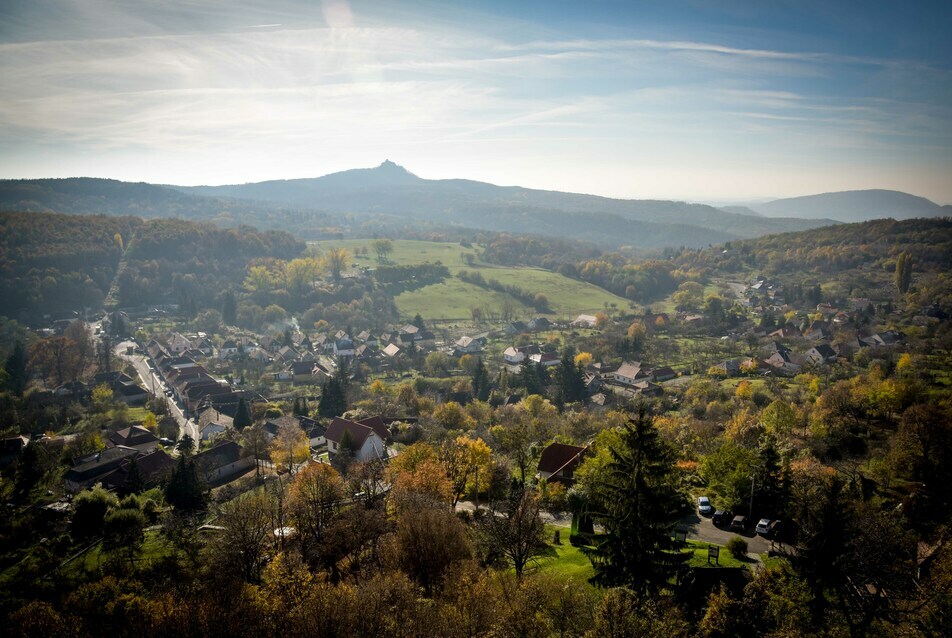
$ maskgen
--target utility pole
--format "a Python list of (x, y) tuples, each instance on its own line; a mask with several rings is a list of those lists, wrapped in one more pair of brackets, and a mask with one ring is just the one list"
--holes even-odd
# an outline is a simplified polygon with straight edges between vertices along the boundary
[(752, 518), (753, 503), (754, 493), (755, 479), (756, 473), (752, 473), (751, 478), (751, 489), (750, 498), (748, 520), (748, 524)]

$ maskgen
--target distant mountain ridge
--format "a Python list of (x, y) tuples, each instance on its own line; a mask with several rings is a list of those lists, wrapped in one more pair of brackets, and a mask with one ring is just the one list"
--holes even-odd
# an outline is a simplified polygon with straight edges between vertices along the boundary
[(844, 191), (781, 199), (749, 206), (753, 210), (770, 217), (789, 216), (811, 219), (825, 218), (845, 222), (860, 222), (875, 219), (890, 218), (901, 220), (922, 217), (940, 217), (952, 214), (952, 207), (939, 205), (925, 198), (898, 191), (878, 189), (869, 190)]
[[(342, 212), (377, 212), (419, 219), (439, 219), (452, 224), (487, 229), (486, 224), (491, 218), (494, 230), (510, 230), (505, 223), (506, 214), (533, 215), (536, 232), (559, 235), (565, 233), (548, 231), (544, 213), (560, 213), (579, 216), (596, 215), (605, 220), (604, 216), (647, 224), (668, 224), (699, 227), (713, 233), (706, 243), (718, 241), (717, 237), (752, 237), (770, 233), (800, 230), (830, 224), (833, 220), (768, 219), (756, 214), (740, 214), (705, 205), (663, 200), (623, 200), (591, 195), (531, 189), (517, 186), (503, 186), (463, 179), (430, 180), (419, 177), (389, 160), (372, 169), (354, 169), (320, 177), (222, 186), (176, 187), (187, 193), (252, 200), (278, 202), (287, 205)], [(624, 240), (614, 233), (599, 241)], [(693, 236), (685, 245), (695, 245)]]
[(700, 247), (732, 240), (808, 229), (838, 223), (831, 219), (802, 219), (761, 215), (760, 211), (740, 207), (724, 209), (709, 205), (661, 200), (625, 200), (589, 195), (506, 186), (462, 179), (429, 180), (420, 177), (389, 160), (374, 168), (354, 169), (317, 177), (232, 185), (188, 187), (125, 182), (94, 178), (0, 180), (0, 210), (36, 211), (81, 214), (135, 215), (145, 217), (176, 217), (213, 222), (221, 226), (253, 225), (260, 228), (287, 230), (304, 239), (317, 239), (330, 236), (366, 236), (377, 233), (422, 235), (427, 233), (485, 231), (540, 235), (586, 241), (608, 247), (659, 248), (670, 246)]

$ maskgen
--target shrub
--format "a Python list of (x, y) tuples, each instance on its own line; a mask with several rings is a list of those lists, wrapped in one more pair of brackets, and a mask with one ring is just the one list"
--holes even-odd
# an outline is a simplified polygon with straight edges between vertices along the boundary
[(748, 542), (739, 536), (736, 536), (727, 541), (726, 548), (734, 558), (741, 560), (746, 557), (748, 549)]

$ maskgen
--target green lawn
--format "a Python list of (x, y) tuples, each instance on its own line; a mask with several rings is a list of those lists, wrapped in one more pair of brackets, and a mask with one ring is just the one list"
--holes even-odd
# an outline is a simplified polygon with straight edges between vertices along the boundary
[(539, 561), (538, 566), (539, 570), (554, 573), (566, 578), (584, 581), (594, 575), (594, 570), (590, 561), (581, 551), (578, 547), (572, 546), (569, 542), (570, 528), (551, 525), (546, 525), (546, 534), (550, 542), (556, 530), (560, 530), (561, 544), (553, 547), (556, 553), (554, 557), (548, 557)]
[[(66, 567), (66, 573), (75, 577), (81, 577), (86, 575), (99, 573), (103, 563), (107, 558), (107, 553), (99, 543), (71, 562)], [(145, 532), (144, 542), (136, 558), (136, 564), (147, 563), (161, 558), (169, 553), (169, 547), (166, 541), (161, 536), (158, 529), (150, 529)]]
[[(538, 562), (538, 570), (552, 572), (561, 576), (579, 580), (586, 580), (594, 575), (594, 570), (589, 560), (578, 547), (572, 546), (569, 542), (570, 528), (551, 525), (546, 525), (546, 536), (550, 541), (556, 530), (561, 532), (561, 545), (553, 546), (556, 552), (556, 556), (544, 558)], [(735, 559), (725, 548), (721, 547), (720, 554), (716, 565), (708, 561), (708, 547), (712, 544), (688, 539), (686, 548), (682, 551), (692, 554), (687, 564), (692, 567), (741, 567), (750, 566), (749, 562)]]
[(692, 557), (688, 560), (688, 565), (692, 567), (705, 567), (709, 566), (726, 567), (740, 567), (749, 566), (749, 562), (739, 560), (735, 558), (723, 547), (721, 547), (717, 563), (716, 564), (708, 560), (708, 548), (713, 544), (700, 541), (688, 540), (687, 547), (682, 551), (685, 553), (691, 553)]
[[(461, 270), (480, 272), (485, 279), (495, 279), (504, 284), (517, 286), (534, 294), (541, 293), (546, 296), (554, 314), (550, 318), (572, 318), (582, 313), (593, 313), (613, 304), (622, 309), (628, 308), (629, 301), (596, 286), (568, 278), (553, 272), (535, 268), (501, 267), (478, 262), (478, 249), (463, 247), (456, 243), (409, 240), (393, 240), (393, 252), (389, 257), (389, 264), (402, 265), (440, 262), (446, 266), (453, 277), (441, 283), (403, 292), (396, 297), (396, 304), (402, 316), (411, 317), (418, 313), (425, 318), (446, 321), (470, 321), (473, 306), (498, 312), (507, 298), (523, 316), (535, 315), (535, 311), (504, 294), (460, 281), (454, 277)], [(346, 248), (352, 255), (353, 264), (357, 266), (378, 267), (378, 263), (372, 248), (372, 239), (311, 242), (320, 251), (340, 247)], [(476, 261), (474, 265), (466, 264), (464, 255), (472, 255)], [(356, 255), (356, 250), (367, 248), (368, 255)]]

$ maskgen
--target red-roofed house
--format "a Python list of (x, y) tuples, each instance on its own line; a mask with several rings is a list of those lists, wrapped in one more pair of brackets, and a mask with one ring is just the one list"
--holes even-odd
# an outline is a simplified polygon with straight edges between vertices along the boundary
[[(376, 458), (386, 458), (385, 438), (376, 431), (374, 427), (339, 417), (335, 417), (328, 428), (325, 434), (329, 453), (336, 454), (340, 451), (342, 442), (347, 434), (355, 451), (354, 455), (357, 460), (364, 461)], [(386, 431), (381, 419), (380, 425)], [(366, 422), (372, 419), (365, 419)]]
[(570, 486), (574, 481), (573, 476), (574, 472), (588, 451), (588, 446), (582, 447), (558, 443), (552, 443), (543, 450), (537, 467), (539, 478), (552, 482), (561, 482)]

